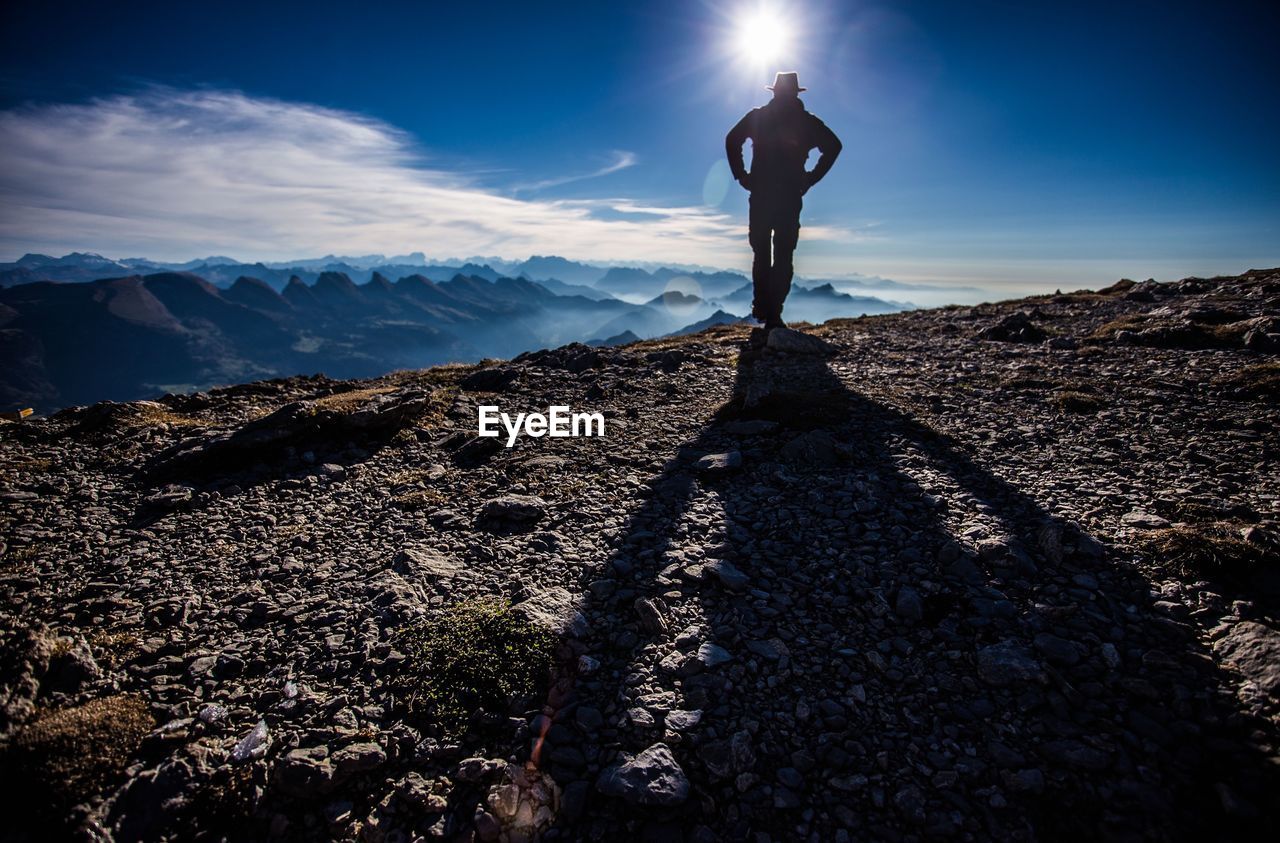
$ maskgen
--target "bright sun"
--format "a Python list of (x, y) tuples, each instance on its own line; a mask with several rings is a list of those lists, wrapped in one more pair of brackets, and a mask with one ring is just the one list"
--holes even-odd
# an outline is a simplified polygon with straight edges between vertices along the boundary
[(755, 63), (766, 64), (780, 59), (789, 45), (790, 33), (785, 23), (776, 16), (765, 10), (759, 10), (744, 18), (739, 24), (737, 36), (737, 46), (743, 57)]

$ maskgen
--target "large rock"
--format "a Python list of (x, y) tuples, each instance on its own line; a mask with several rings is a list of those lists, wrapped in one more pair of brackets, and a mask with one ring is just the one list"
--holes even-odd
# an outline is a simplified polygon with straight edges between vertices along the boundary
[(429, 405), (429, 396), (421, 390), (381, 391), (370, 389), (337, 393), (320, 399), (288, 403), (264, 417), (250, 421), (230, 433), (211, 436), (201, 435), (186, 439), (159, 454), (147, 465), (147, 475), (154, 483), (192, 473), (215, 473), (256, 461), (276, 460), (290, 445), (297, 447), (344, 444), (353, 438), (387, 436), (407, 426), (420, 417)]
[(331, 757), (332, 763), (337, 774), (341, 777), (374, 770), (383, 765), (387, 759), (386, 751), (378, 744), (374, 742), (363, 742), (349, 745), (333, 753)]
[(665, 604), (654, 598), (641, 597), (636, 599), (634, 606), (642, 626), (646, 632), (652, 635), (661, 635), (667, 631), (667, 624), (663, 611)]
[(895, 613), (904, 620), (911, 623), (919, 622), (923, 617), (924, 608), (922, 599), (916, 590), (908, 586), (903, 586), (899, 591), (895, 601)]
[(529, 495), (509, 494), (486, 501), (481, 513), (482, 519), (488, 522), (500, 524), (528, 526), (536, 523), (544, 517), (547, 505), (541, 498)]
[(984, 682), (994, 686), (1005, 686), (1021, 682), (1039, 681), (1044, 674), (1040, 664), (1022, 647), (1011, 640), (979, 649), (977, 656), (977, 668), (979, 676)]
[(743, 591), (748, 585), (750, 580), (747, 575), (727, 560), (713, 560), (703, 566), (704, 576), (716, 578), (726, 587), (734, 591)]
[(742, 457), (740, 451), (727, 451), (729, 452), (707, 454), (696, 460), (693, 467), (700, 472), (711, 473), (727, 471), (739, 468), (742, 463)]
[(821, 429), (802, 433), (780, 448), (780, 458), (790, 465), (816, 468), (834, 466), (839, 460), (838, 446), (831, 435)]
[(620, 797), (633, 805), (654, 806), (672, 806), (682, 804), (689, 796), (690, 784), (684, 772), (666, 745), (658, 742), (632, 758), (627, 759), (602, 771), (597, 781), (597, 787), (602, 793)]
[(820, 338), (788, 328), (776, 328), (769, 331), (766, 340), (766, 347), (772, 350), (797, 354), (820, 356), (832, 355), (836, 353), (836, 348)]
[(460, 382), (461, 389), (473, 392), (503, 392), (519, 379), (520, 369), (515, 367), (493, 367), (478, 370), (463, 378)]
[(573, 636), (584, 636), (588, 630), (588, 622), (579, 607), (577, 598), (563, 587), (555, 586), (537, 591), (511, 608), (513, 612), (558, 634)]
[(977, 334), (980, 339), (1006, 342), (1027, 343), (1040, 343), (1048, 337), (1048, 332), (1033, 323), (1030, 314), (1023, 311), (1019, 311), (1008, 315), (995, 324), (982, 330)]
[(274, 764), (273, 775), (275, 785), (284, 792), (305, 798), (330, 791), (334, 783), (334, 769), (328, 757), (328, 748), (323, 746), (293, 749)]
[(408, 577), (412, 577), (430, 581), (451, 579), (463, 573), (466, 569), (462, 562), (435, 549), (423, 546), (405, 546), (393, 560), (392, 567), (394, 571)]
[(42, 683), (50, 689), (67, 693), (75, 693), (82, 689), (84, 685), (98, 678), (102, 672), (93, 655), (90, 647), (82, 636), (59, 639), (48, 662), (48, 671)]
[(1271, 696), (1280, 698), (1280, 632), (1260, 623), (1249, 621), (1242, 621), (1234, 626), (1228, 634), (1214, 643), (1213, 647), (1218, 656), (1247, 679)]
[(726, 649), (712, 642), (703, 642), (697, 650), (696, 658), (705, 668), (713, 668), (730, 661), (734, 658)]
[(750, 733), (746, 731), (739, 731), (727, 739), (712, 741), (704, 744), (698, 749), (698, 754), (708, 770), (714, 777), (724, 779), (749, 771), (753, 768), (757, 760)]

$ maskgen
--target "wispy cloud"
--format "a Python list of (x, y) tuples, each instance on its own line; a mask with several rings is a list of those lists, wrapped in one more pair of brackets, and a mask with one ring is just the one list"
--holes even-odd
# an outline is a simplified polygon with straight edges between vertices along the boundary
[[(514, 257), (554, 252), (581, 259), (619, 259), (736, 265), (745, 261), (745, 222), (706, 207), (641, 207), (627, 200), (534, 200), (501, 195), (437, 164), (407, 134), (368, 117), (313, 105), (250, 97), (240, 92), (160, 88), (78, 104), (41, 105), (0, 112), (0, 249), (7, 253), (88, 249), (118, 256), (147, 255), (162, 259), (182, 259), (207, 253), (230, 253), (262, 259), (283, 259), (301, 254), (425, 251), (430, 254), (496, 254)], [(618, 152), (611, 163), (581, 179), (634, 165), (632, 153)], [(808, 238), (845, 236), (838, 230), (806, 229)]]
[(614, 150), (613, 155), (613, 162), (590, 172), (542, 180), (514, 186), (513, 191), (517, 193), (539, 190), (608, 175), (635, 165), (638, 159), (634, 153), (623, 150)]

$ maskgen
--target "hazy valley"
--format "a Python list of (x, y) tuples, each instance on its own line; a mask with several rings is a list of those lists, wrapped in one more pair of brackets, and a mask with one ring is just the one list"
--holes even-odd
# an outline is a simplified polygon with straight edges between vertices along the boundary
[[(669, 268), (606, 267), (540, 256), (518, 264), (489, 258), (430, 265), (420, 253), (398, 258), (325, 258), (278, 264), (247, 264), (217, 257), (175, 265), (138, 258), (117, 261), (82, 252), (60, 258), (32, 254), (0, 268), (0, 404), (32, 406), (43, 412), (74, 404), (142, 398), (267, 378), (319, 373), (339, 378), (374, 376), (398, 369), (502, 357), (575, 341), (603, 345), (683, 333), (738, 320), (751, 311), (751, 281), (740, 273)], [(907, 302), (839, 291), (832, 283), (798, 282), (787, 303), (787, 319), (804, 321), (892, 312), (913, 306)]]

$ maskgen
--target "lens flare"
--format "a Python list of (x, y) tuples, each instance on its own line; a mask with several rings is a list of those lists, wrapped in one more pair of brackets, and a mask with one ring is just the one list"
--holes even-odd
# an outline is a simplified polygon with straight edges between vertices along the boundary
[(701, 286), (694, 278), (687, 276), (676, 276), (669, 279), (661, 296), (662, 302), (670, 314), (678, 318), (687, 318), (696, 312), (703, 304), (703, 292)]

